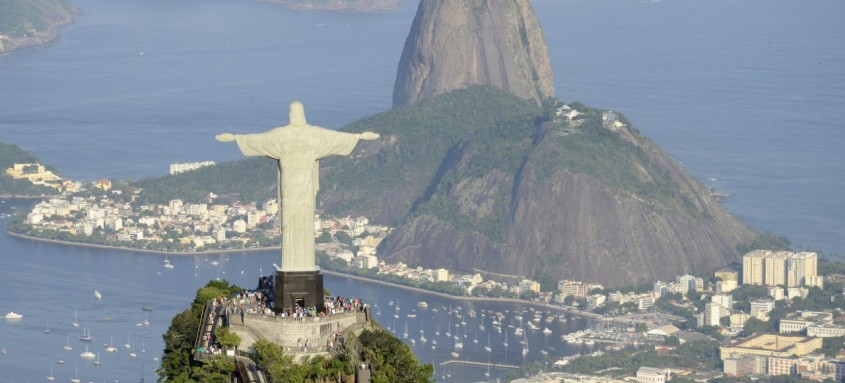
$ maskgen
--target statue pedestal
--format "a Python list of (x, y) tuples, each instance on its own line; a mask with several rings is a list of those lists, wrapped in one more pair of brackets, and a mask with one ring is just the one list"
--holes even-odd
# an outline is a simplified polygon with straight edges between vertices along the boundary
[(275, 277), (274, 288), (274, 310), (276, 313), (292, 311), (298, 306), (306, 308), (316, 307), (318, 313), (325, 311), (324, 298), (323, 276), (321, 270), (307, 271), (287, 271), (277, 270)]

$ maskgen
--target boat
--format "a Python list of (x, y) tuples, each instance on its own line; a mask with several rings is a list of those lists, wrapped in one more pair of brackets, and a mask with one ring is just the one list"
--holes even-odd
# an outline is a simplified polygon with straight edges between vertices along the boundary
[(104, 349), (108, 352), (116, 352), (117, 350), (113, 345), (113, 336), (110, 336), (110, 344)]
[(50, 365), (50, 373), (47, 377), (47, 380), (50, 381), (54, 381), (55, 379), (53, 372), (52, 365)]
[(149, 321), (147, 313), (145, 311), (145, 319), (140, 323), (144, 326), (148, 326), (150, 325), (150, 321)]
[(544, 327), (543, 333), (546, 334), (550, 334), (552, 333), (552, 329), (551, 331), (547, 326), (545, 329)]
[(50, 334), (51, 332), (49, 324), (49, 320), (46, 325), (46, 327), (44, 331), (43, 330), (44, 334)]
[(94, 292), (94, 298), (98, 300), (101, 299), (102, 299), (102, 295), (99, 291), (95, 289)]
[(84, 359), (93, 359), (97, 356), (92, 352), (91, 353), (88, 349), (88, 347), (86, 344), (86, 348), (84, 352), (79, 355)]
[(487, 352), (491, 352), (492, 350), (491, 344), (491, 340), (489, 334), (488, 335), (488, 340), (487, 344), (484, 348), (485, 351)]
[(72, 326), (76, 328), (79, 327), (78, 318), (78, 312), (79, 311), (75, 310), (75, 318), (73, 324), (72, 322)]
[(79, 340), (81, 341), (88, 342), (92, 341), (92, 338), (89, 331), (87, 330), (88, 329), (84, 330), (83, 334), (78, 337)]
[(134, 349), (134, 342), (132, 346), (130, 349), (129, 356), (134, 359), (135, 357), (136, 359), (137, 355)]
[(143, 311), (148, 312), (152, 312), (153, 310), (151, 306), (143, 306)]
[(407, 340), (409, 335), (408, 332), (408, 326), (407, 321), (405, 327), (403, 334), (403, 339), (405, 339)]
[(96, 360), (92, 363), (96, 366), (100, 366), (102, 364), (99, 357), (99, 352), (97, 352), (96, 356)]
[(417, 306), (422, 308), (426, 308), (428, 307), (428, 303), (424, 301), (419, 301), (417, 304)]
[(509, 345), (507, 339), (507, 332), (505, 332), (505, 336), (503, 344), (503, 345), (506, 349)]
[(23, 318), (23, 315), (12, 311), (4, 315), (5, 320), (6, 319), (19, 319)]
[(66, 351), (72, 351), (72, 347), (70, 346), (69, 335), (67, 338), (67, 344), (62, 348)]
[(79, 368), (75, 367), (75, 377), (71, 379), (70, 380), (71, 383), (80, 383), (80, 379), (78, 377), (78, 369)]

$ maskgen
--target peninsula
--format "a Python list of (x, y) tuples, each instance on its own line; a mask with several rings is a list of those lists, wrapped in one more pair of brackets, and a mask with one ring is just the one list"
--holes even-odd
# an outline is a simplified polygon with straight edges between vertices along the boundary
[(0, 55), (28, 47), (47, 45), (59, 38), (59, 28), (73, 21), (74, 17), (79, 14), (79, 10), (72, 5), (68, 0), (7, 0), (0, 2), (0, 15)]

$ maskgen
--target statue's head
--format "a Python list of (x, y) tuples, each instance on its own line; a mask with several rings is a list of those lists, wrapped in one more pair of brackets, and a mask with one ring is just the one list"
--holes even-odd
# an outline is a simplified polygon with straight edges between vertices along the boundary
[(303, 104), (297, 101), (295, 101), (290, 104), (289, 111), (289, 118), (291, 126), (304, 126), (307, 124), (306, 121)]

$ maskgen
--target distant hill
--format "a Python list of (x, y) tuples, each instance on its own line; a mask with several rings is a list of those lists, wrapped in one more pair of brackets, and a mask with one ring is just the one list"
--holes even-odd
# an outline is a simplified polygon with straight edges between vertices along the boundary
[[(476, 86), (427, 99), (413, 106), (399, 108), (359, 120), (343, 129), (355, 132), (370, 130), (382, 134), (379, 140), (360, 143), (351, 157), (323, 159), (319, 205), (330, 213), (361, 215), (398, 228), (379, 248), (380, 257), (426, 267), (445, 267), (466, 272), (476, 270), (538, 278), (548, 283), (563, 278), (600, 282), (612, 286), (672, 277), (680, 273), (710, 270), (738, 259), (736, 245), (751, 243), (755, 233), (727, 213), (697, 181), (656, 145), (631, 128), (604, 128), (600, 111), (578, 104), (572, 105), (584, 114), (584, 121), (577, 129), (546, 120), (549, 110), (541, 110), (533, 101), (521, 99), (492, 87)], [(198, 197), (210, 192), (237, 197), (236, 193), (273, 198), (276, 171), (272, 161), (251, 159), (196, 171), (184, 186)], [(162, 185), (179, 185), (177, 176), (142, 181), (147, 193), (158, 193)]]
[(0, 55), (23, 47), (48, 44), (58, 38), (58, 28), (72, 21), (78, 10), (67, 0), (0, 0)]
[(0, 196), (36, 196), (44, 194), (55, 194), (55, 190), (44, 186), (37, 186), (26, 180), (14, 179), (5, 172), (6, 169), (12, 167), (14, 163), (41, 163), (38, 158), (15, 145), (0, 142)]
[(299, 10), (305, 10), (346, 11), (370, 12), (381, 11), (386, 11), (398, 9), (400, 0), (262, 0), (260, 1), (285, 4), (292, 9)]

